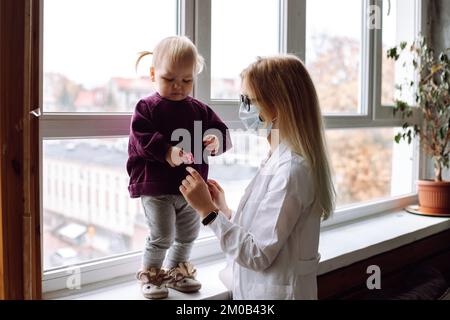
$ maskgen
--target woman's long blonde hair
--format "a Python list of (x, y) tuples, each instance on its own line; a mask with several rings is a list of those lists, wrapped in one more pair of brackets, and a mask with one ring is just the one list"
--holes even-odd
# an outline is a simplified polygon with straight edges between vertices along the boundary
[(330, 164), (326, 146), (323, 121), (316, 91), (312, 80), (302, 61), (295, 56), (289, 54), (260, 58), (243, 71), (241, 75), (242, 80), (250, 91), (255, 95), (256, 103), (261, 109), (261, 113), (267, 120), (267, 115), (277, 118), (279, 126), (279, 138), (288, 145), (292, 151), (300, 155), (306, 159), (311, 167), (315, 185), (316, 200), (321, 208), (323, 220), (327, 219), (333, 212), (335, 200), (335, 191), (333, 183)]
[(170, 63), (177, 64), (175, 63), (184, 62), (193, 63), (194, 67), (194, 73), (199, 74), (203, 70), (204, 64), (204, 59), (198, 52), (197, 48), (190, 39), (185, 36), (173, 36), (162, 39), (156, 46), (153, 52), (147, 51), (140, 52), (135, 65), (136, 70), (142, 58), (148, 55), (153, 55), (152, 66), (156, 68), (161, 65), (163, 59), (169, 59)]

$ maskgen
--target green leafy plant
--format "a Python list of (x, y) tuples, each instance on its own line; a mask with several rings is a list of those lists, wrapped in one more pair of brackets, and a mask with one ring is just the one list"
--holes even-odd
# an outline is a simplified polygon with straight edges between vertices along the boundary
[[(414, 97), (415, 107), (400, 99), (395, 100), (393, 115), (399, 113), (405, 121), (400, 132), (396, 134), (395, 140), (398, 144), (402, 139), (411, 144), (413, 138), (419, 137), (423, 148), (426, 154), (433, 158), (435, 173), (435, 181), (442, 181), (442, 171), (444, 167), (449, 169), (449, 162), (450, 150), (449, 146), (450, 136), (450, 73), (449, 48), (437, 54), (433, 48), (427, 43), (426, 38), (421, 36), (410, 45), (403, 42), (387, 51), (387, 57), (396, 61), (409, 50), (412, 59), (411, 63), (418, 80), (410, 80), (396, 87), (400, 92), (408, 86), (415, 89)], [(415, 109), (423, 121), (420, 125), (407, 122), (413, 115)], [(402, 66), (407, 69), (408, 63), (404, 62)]]

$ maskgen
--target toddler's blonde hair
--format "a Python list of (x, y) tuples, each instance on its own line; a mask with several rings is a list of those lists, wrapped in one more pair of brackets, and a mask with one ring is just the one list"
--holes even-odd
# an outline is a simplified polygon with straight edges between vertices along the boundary
[(152, 64), (153, 68), (158, 68), (164, 59), (169, 59), (170, 63), (174, 64), (181, 63), (192, 63), (194, 67), (194, 73), (199, 74), (203, 70), (204, 64), (204, 59), (198, 52), (197, 48), (190, 39), (185, 36), (172, 36), (164, 39), (159, 42), (154, 49), (153, 52), (147, 51), (140, 52), (135, 67), (137, 68), (139, 63), (144, 56), (153, 55)]

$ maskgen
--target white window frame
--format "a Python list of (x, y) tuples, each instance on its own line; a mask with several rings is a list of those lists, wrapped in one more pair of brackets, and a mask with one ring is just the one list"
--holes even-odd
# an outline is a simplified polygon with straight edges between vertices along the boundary
[[(395, 127), (403, 125), (401, 119), (392, 117), (392, 107), (380, 105), (381, 79), (381, 30), (369, 30), (363, 27), (363, 39), (361, 49), (361, 57), (366, 57), (366, 63), (362, 63), (361, 90), (361, 98), (362, 114), (354, 115), (324, 115), (326, 129)], [(194, 91), (194, 96), (208, 103), (224, 120), (231, 129), (243, 128), (236, 111), (237, 100), (210, 100), (211, 22), (211, 0), (178, 0), (177, 13), (178, 18), (177, 32), (188, 36), (195, 42), (207, 63), (205, 70), (199, 75)], [(43, 213), (43, 181), (42, 177), (43, 159), (42, 147), (44, 140), (49, 139), (120, 137), (128, 136), (131, 113), (98, 113), (94, 114), (72, 113), (45, 113), (40, 116), (39, 127), (40, 125), (41, 221)], [(105, 283), (114, 279), (130, 279), (140, 265), (140, 252), (132, 252), (66, 267), (45, 271), (43, 277), (43, 289), (44, 297), (54, 296), (56, 291), (63, 295), (71, 291), (67, 289), (67, 282), (74, 272), (79, 272), (82, 280), (81, 286), (86, 286), (101, 282)], [(279, 25), (280, 33), (279, 52), (294, 53), (304, 60), (305, 51), (306, 0), (280, 0), (280, 21)], [(408, 195), (355, 205), (337, 210), (334, 217), (322, 224), (322, 228), (385, 211), (403, 207), (418, 200), (413, 186), (414, 193)], [(218, 240), (212, 237), (198, 240), (192, 254), (192, 258), (196, 263), (223, 256)], [(426, 166), (424, 154), (419, 152), (419, 145), (415, 143), (414, 150), (416, 178), (424, 176)], [(423, 16), (426, 8), (425, 0), (414, 0), (418, 30), (424, 30)], [(366, 11), (368, 5), (381, 4), (382, 0), (362, 0)], [(42, 33), (40, 38), (41, 74), (39, 78), (43, 79), (42, 58)], [(43, 30), (43, 6), (41, 1), (41, 30)], [(43, 102), (41, 80), (40, 101)], [(362, 16), (364, 26), (367, 19)], [(43, 241), (41, 237), (41, 248), (43, 248)]]

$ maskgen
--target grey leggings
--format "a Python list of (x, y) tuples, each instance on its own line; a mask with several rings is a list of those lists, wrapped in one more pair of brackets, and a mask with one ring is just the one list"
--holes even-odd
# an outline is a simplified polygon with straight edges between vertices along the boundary
[(143, 267), (148, 270), (151, 267), (161, 268), (164, 261), (167, 249), (170, 249), (165, 262), (165, 267), (170, 268), (178, 265), (178, 263), (188, 261), (194, 240), (196, 239), (199, 233), (200, 225), (200, 218), (196, 212), (186, 201), (182, 195), (163, 195), (159, 196), (141, 196), (141, 199), (149, 228), (149, 234), (146, 240), (143, 255)]

